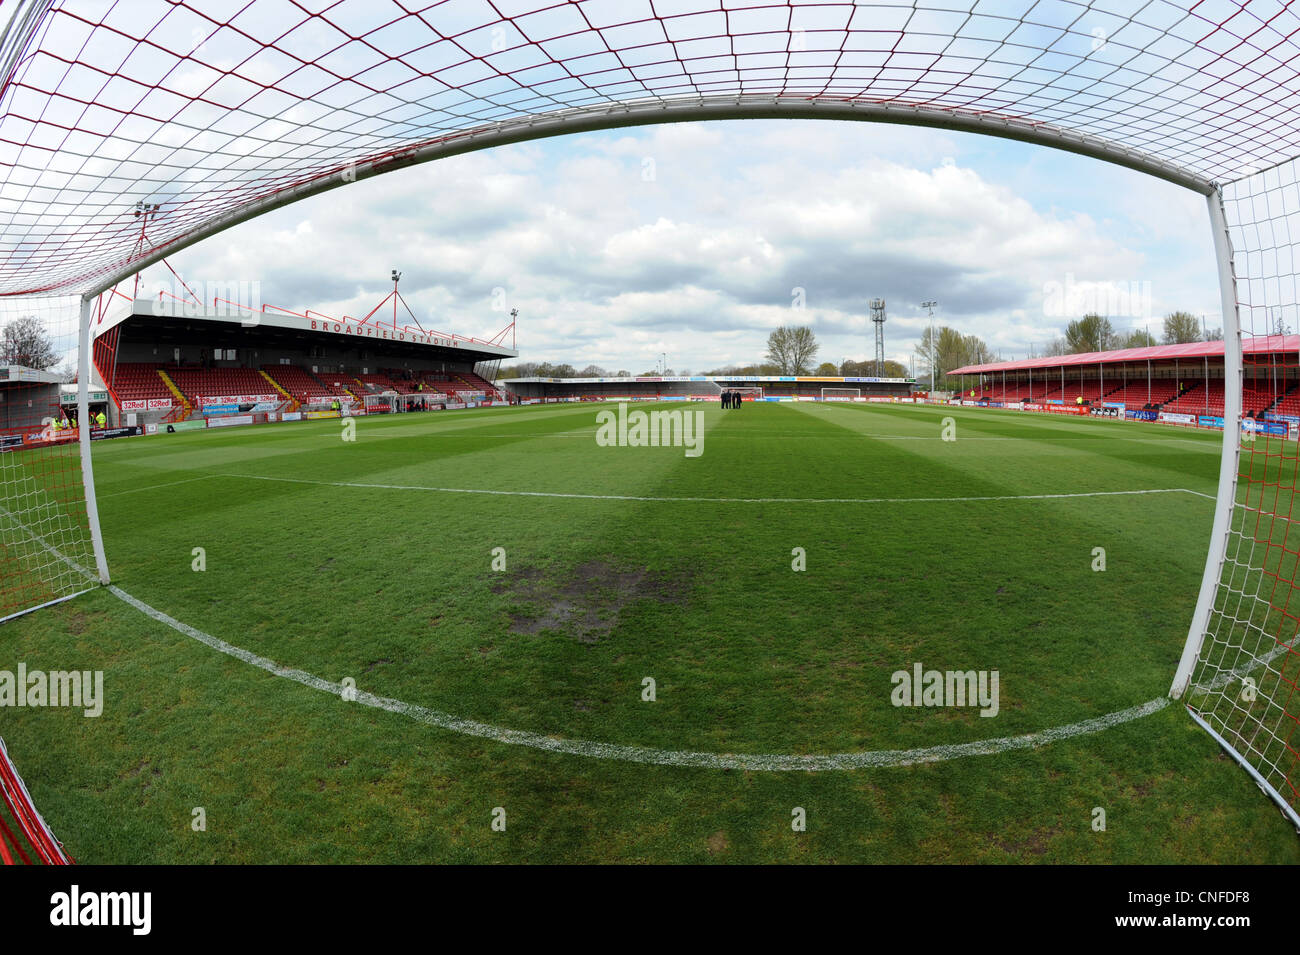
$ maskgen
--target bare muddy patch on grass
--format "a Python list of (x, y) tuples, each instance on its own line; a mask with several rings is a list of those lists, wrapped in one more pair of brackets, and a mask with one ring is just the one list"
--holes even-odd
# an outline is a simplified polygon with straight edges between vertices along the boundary
[(536, 608), (530, 612), (510, 613), (510, 632), (520, 634), (538, 634), (548, 630), (561, 631), (584, 643), (595, 643), (614, 629), (625, 609), (642, 600), (684, 605), (683, 587), (667, 575), (644, 567), (619, 568), (603, 560), (591, 560), (576, 567), (569, 573), (567, 581), (558, 587), (542, 579), (539, 573), (522, 573), (493, 586), (496, 592), (509, 592), (520, 601)]

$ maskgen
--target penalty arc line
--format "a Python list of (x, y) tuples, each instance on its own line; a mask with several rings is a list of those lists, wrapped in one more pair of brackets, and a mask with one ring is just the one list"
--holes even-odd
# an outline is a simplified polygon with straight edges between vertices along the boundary
[(286, 667), (185, 624), (147, 604), (112, 584), (106, 588), (116, 597), (147, 616), (206, 646), (277, 676), (373, 708), (405, 716), (417, 722), (464, 735), (559, 754), (663, 766), (772, 772), (843, 770), (898, 767), (1015, 750), (1032, 749), (1054, 742), (1098, 732), (1157, 713), (1170, 703), (1168, 697), (1158, 697), (1140, 705), (1076, 723), (1024, 735), (912, 749), (851, 752), (819, 755), (779, 754), (736, 754), (668, 750), (561, 737), (528, 731), (514, 730), (457, 717), (434, 709), (377, 695), (330, 681), (299, 669)]

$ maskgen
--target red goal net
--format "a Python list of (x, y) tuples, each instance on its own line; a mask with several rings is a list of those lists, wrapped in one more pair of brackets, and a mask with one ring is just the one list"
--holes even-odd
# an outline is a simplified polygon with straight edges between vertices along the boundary
[(24, 864), (67, 865), (73, 862), (34, 805), (32, 799), (11, 760), (3, 739), (0, 739), (0, 862), (6, 865)]

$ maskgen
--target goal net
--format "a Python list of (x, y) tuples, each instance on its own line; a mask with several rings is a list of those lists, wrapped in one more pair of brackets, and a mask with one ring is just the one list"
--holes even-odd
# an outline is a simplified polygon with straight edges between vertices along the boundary
[(1219, 238), (1230, 246), (1232, 267), (1225, 311), (1235, 302), (1241, 329), (1242, 352), (1240, 368), (1228, 367), (1224, 401), (1225, 441), (1216, 518), (1202, 590), (1171, 695), (1181, 696), (1195, 720), (1215, 737), (1300, 829), (1300, 525), (1300, 457), (1292, 428), (1300, 419), (1300, 307), (1295, 263), (1300, 263), (1300, 234), (1294, 224), (1300, 212), (1300, 164), (1294, 160), (1226, 186)]
[(823, 387), (821, 391), (821, 397), (823, 401), (851, 401), (852, 399), (860, 397), (860, 388), (851, 388)]
[(7, 865), (26, 864), (65, 865), (73, 862), (35, 806), (20, 775), (11, 760), (3, 739), (0, 739), (0, 863)]
[(0, 623), (24, 612), (81, 594), (96, 584), (96, 567), (82, 466), (82, 426), (76, 405), (65, 400), (66, 381), (76, 366), (79, 299), (73, 297), (0, 300)]
[[(938, 0), (822, 6), (765, 0), (726, 10), (710, 0), (683, 0), (645, 12), (623, 3), (430, 4), (392, 16), (370, 0), (307, 4), (244, 0), (233, 14), (217, 0), (134, 0), (129, 4), (11, 0), (0, 9), (0, 297), (93, 294), (236, 223), (347, 184), (461, 152), (566, 132), (692, 119), (817, 117), (898, 122), (995, 135), (1067, 150), (1141, 171), (1210, 198), (1226, 340), (1222, 468), (1205, 576), (1171, 692), (1297, 820), (1298, 538), (1290, 537), (1298, 468), (1295, 445), (1274, 431), (1300, 415), (1293, 385), (1300, 347), (1296, 276), (1300, 107), (1294, 74), (1300, 13), (1278, 3), (978, 3), (960, 15)], [(108, 580), (96, 512), (88, 433), (81, 427), (74, 442), (30, 440), (33, 422), (12, 428), (0, 478), (1, 603), (16, 609), (61, 598), (85, 586), (89, 535), (97, 577)], [(90, 354), (85, 311), (77, 339), (74, 305), (58, 333)], [(6, 402), (38, 416), (40, 396), (6, 394)], [(1243, 381), (1237, 330), (1238, 311), (1248, 357)], [(1242, 431), (1243, 397), (1255, 423)], [(744, 397), (762, 398), (762, 388), (741, 387)]]

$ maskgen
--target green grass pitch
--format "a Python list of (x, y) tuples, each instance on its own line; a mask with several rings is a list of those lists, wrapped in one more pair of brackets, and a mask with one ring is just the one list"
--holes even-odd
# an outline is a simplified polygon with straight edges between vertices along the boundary
[[(1103, 730), (1030, 747), (910, 765), (789, 772), (632, 762), (594, 744), (674, 753), (801, 756), (931, 749), (1052, 731), (1163, 698), (1173, 677), (1203, 569), (1219, 461), (1219, 437), (1160, 426), (921, 406), (759, 403), (729, 412), (703, 407), (704, 450), (598, 446), (595, 404), (356, 419), (352, 442), (338, 420), (181, 434), (97, 444), (94, 467), (113, 582), (130, 596), (213, 638), (316, 678), (525, 737), (470, 735), (279, 677), (176, 631), (104, 589), (0, 626), (0, 668), (104, 670), (107, 701), (99, 719), (60, 709), (5, 709), (0, 728), (46, 819), (80, 862), (1300, 862), (1300, 845), (1276, 809), (1177, 705)], [(926, 669), (999, 671), (1000, 711), (987, 719), (974, 707), (894, 707), (892, 674), (920, 663)], [(550, 752), (535, 741), (568, 741), (591, 752)], [(796, 806), (806, 811), (806, 832), (791, 828)], [(191, 827), (201, 806), (207, 831)]]

